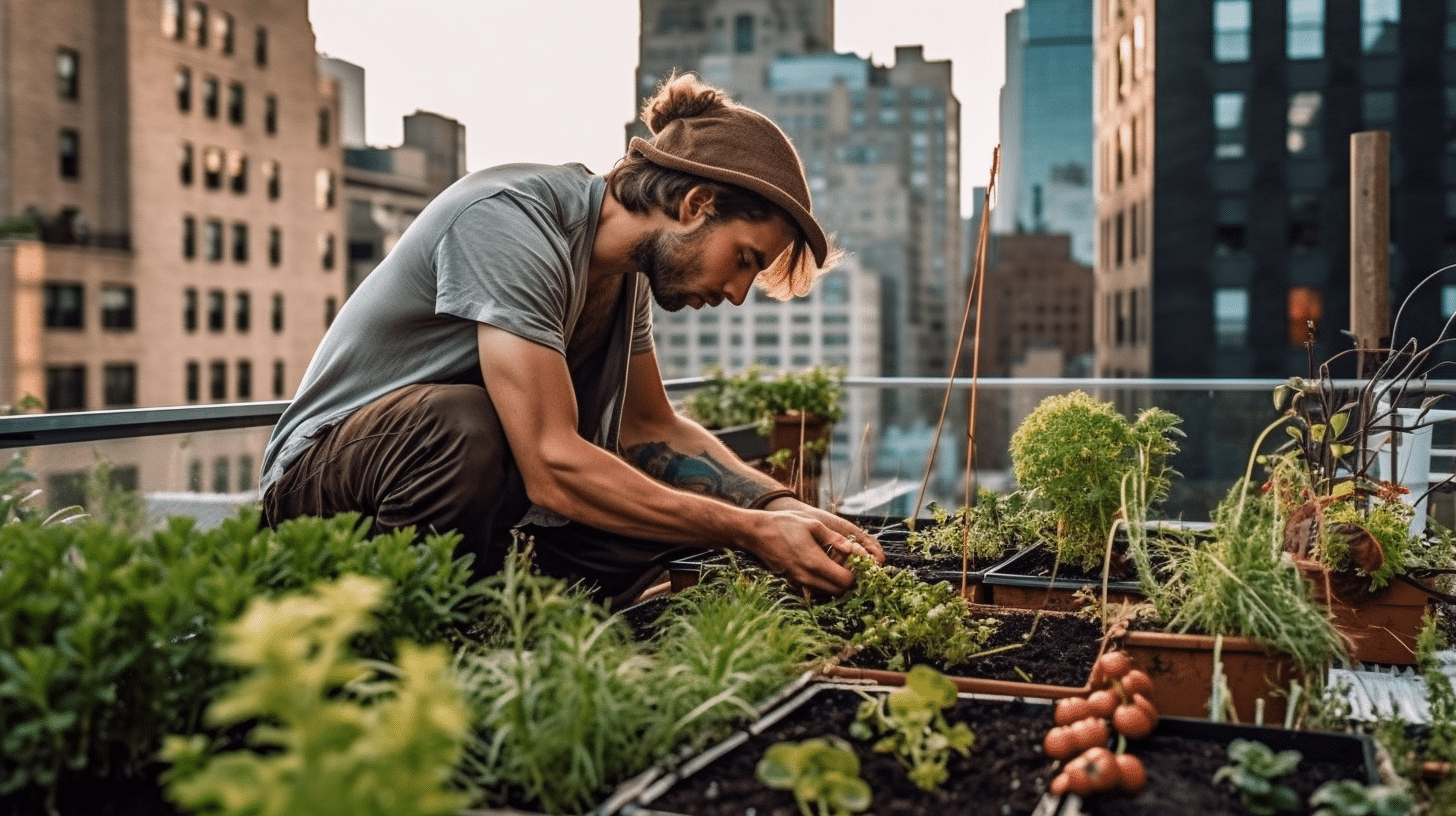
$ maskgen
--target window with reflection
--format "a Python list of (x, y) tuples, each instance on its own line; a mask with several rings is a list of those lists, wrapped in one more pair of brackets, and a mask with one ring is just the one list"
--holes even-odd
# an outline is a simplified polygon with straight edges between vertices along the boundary
[(1214, 37), (1214, 59), (1218, 62), (1238, 62), (1248, 60), (1250, 52), (1250, 43), (1251, 0), (1216, 0), (1213, 7)]
[(1241, 158), (1245, 155), (1246, 128), (1244, 111), (1245, 103), (1245, 95), (1241, 92), (1219, 92), (1213, 96), (1214, 120), (1216, 132), (1215, 157), (1220, 159)]
[(1300, 91), (1290, 95), (1288, 104), (1286, 145), (1289, 155), (1299, 157), (1318, 157), (1322, 151), (1321, 125), (1322, 121), (1322, 93), (1317, 91)]
[(137, 379), (137, 366), (133, 363), (114, 363), (103, 366), (103, 401), (106, 408), (132, 407), (136, 405)]
[(192, 95), (192, 75), (190, 69), (186, 67), (180, 67), (176, 70), (174, 83), (175, 85), (176, 99), (178, 110), (182, 112), (190, 112)]
[(194, 181), (194, 148), (190, 142), (184, 141), (180, 144), (179, 167), (179, 176), (181, 184), (189, 187)]
[(1223, 287), (1214, 289), (1213, 306), (1214, 332), (1216, 346), (1227, 348), (1242, 348), (1247, 344), (1250, 309), (1249, 293), (1247, 289), (1239, 287)]
[(104, 329), (122, 331), (129, 331), (135, 328), (136, 297), (134, 286), (119, 284), (102, 285), (100, 291), (101, 324)]
[(57, 92), (61, 99), (68, 100), (77, 100), (79, 96), (79, 53), (74, 49), (63, 47), (57, 50), (56, 61), (56, 70)]
[(1288, 0), (1286, 37), (1287, 55), (1290, 59), (1310, 59), (1324, 57), (1324, 30), (1325, 0)]
[(1367, 54), (1378, 55), (1395, 54), (1399, 47), (1400, 0), (1361, 0), (1362, 41), (1362, 51)]
[(218, 117), (220, 109), (220, 97), (219, 80), (215, 77), (208, 77), (203, 81), (202, 98), (203, 113), (209, 118), (214, 119)]

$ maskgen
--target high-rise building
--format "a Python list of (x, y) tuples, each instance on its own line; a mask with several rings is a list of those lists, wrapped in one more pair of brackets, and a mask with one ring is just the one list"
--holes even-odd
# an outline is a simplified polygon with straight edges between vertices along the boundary
[(1316, 362), (1349, 348), (1350, 278), (1350, 135), (1381, 129), (1390, 133), (1390, 287), (1393, 308), (1415, 290), (1401, 315), (1395, 338), (1432, 342), (1456, 308), (1456, 274), (1447, 271), (1417, 290), (1419, 284), (1456, 257), (1456, 7), (1439, 0), (1098, 0), (1096, 12), (1096, 128), (1097, 250), (1096, 371), (1105, 376), (1287, 376), (1307, 373), (1306, 341), (1313, 335)]
[(992, 217), (997, 233), (1064, 233), (1070, 235), (1072, 257), (1085, 265), (1092, 262), (1095, 222), (1092, 183), (1092, 83), (1077, 79), (1090, 75), (1092, 64), (1092, 0), (1025, 0), (1025, 6), (1006, 13), (1006, 78), (1000, 101), (1001, 167), (998, 188), (999, 203)]
[[(52, 411), (289, 398), (334, 312), (345, 297), (337, 88), (318, 71), (306, 0), (116, 0), (0, 0), (0, 232), (0, 403), (35, 395)], [(201, 443), (183, 464), (116, 463), (143, 489), (244, 489), (252, 487), (257, 449), (218, 452), (207, 480)]]

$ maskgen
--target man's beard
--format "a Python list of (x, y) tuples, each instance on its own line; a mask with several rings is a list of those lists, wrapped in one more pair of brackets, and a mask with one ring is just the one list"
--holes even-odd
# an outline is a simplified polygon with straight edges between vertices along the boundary
[(691, 297), (702, 297), (690, 288), (690, 282), (702, 278), (702, 260), (695, 255), (703, 240), (706, 223), (684, 235), (657, 230), (645, 235), (631, 249), (631, 258), (647, 279), (654, 299), (660, 307), (670, 312), (676, 312), (687, 306)]

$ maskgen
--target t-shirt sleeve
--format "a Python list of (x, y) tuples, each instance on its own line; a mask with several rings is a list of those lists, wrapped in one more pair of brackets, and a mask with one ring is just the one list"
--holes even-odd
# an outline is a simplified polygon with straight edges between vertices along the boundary
[(477, 200), (461, 210), (444, 231), (435, 248), (433, 260), (437, 271), (436, 312), (492, 325), (564, 353), (566, 345), (564, 327), (569, 323), (571, 303), (570, 285), (572, 264), (569, 244), (546, 211), (537, 204), (506, 192)]
[(652, 299), (650, 295), (650, 288), (645, 278), (639, 275), (636, 288), (637, 299), (634, 305), (633, 333), (631, 341), (631, 355), (635, 356), (654, 350)]

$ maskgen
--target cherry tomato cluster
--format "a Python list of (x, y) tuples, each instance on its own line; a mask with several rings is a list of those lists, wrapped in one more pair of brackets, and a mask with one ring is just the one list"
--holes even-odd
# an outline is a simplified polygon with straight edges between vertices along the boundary
[(1145, 672), (1133, 668), (1126, 652), (1110, 651), (1101, 655), (1094, 666), (1092, 680), (1093, 691), (1085, 697), (1071, 697), (1058, 700), (1054, 712), (1055, 727), (1045, 736), (1043, 747), (1048, 756), (1065, 762), (1061, 771), (1053, 780), (1050, 789), (1055, 796), (1070, 792), (1081, 796), (1103, 792), (1140, 793), (1146, 783), (1146, 772), (1140, 760), (1131, 754), (1112, 751), (1108, 746), (1113, 730), (1127, 740), (1147, 737), (1157, 725), (1158, 713), (1148, 697), (1152, 691), (1152, 681)]

